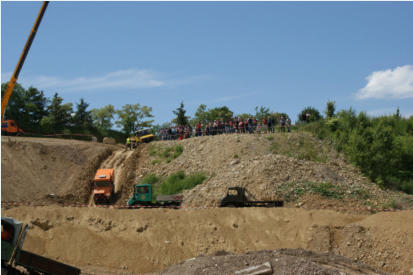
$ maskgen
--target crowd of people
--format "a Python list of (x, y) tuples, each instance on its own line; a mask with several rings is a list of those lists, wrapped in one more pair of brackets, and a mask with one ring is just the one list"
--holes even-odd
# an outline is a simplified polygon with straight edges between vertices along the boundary
[(189, 138), (195, 136), (205, 136), (221, 134), (242, 133), (258, 133), (275, 132), (277, 128), (282, 132), (290, 132), (291, 122), (289, 117), (280, 116), (277, 122), (275, 117), (270, 117), (264, 118), (260, 121), (253, 117), (247, 119), (243, 119), (239, 117), (235, 117), (228, 121), (220, 120), (215, 120), (212, 122), (203, 123), (199, 122), (192, 128), (188, 125), (184, 126), (178, 126), (160, 129), (158, 135), (160, 140), (172, 140)]

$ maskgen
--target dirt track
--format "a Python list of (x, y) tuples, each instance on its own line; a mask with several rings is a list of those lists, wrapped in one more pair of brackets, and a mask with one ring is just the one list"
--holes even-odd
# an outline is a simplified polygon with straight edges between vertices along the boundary
[(392, 273), (407, 274), (413, 267), (413, 259), (410, 253), (413, 246), (413, 210), (396, 213), (382, 213), (370, 216), (348, 215), (326, 210), (280, 209), (230, 209), (176, 210), (156, 209), (148, 210), (123, 210), (88, 208), (64, 208), (56, 206), (48, 207), (21, 207), (3, 211), (3, 215), (10, 216), (31, 224), (31, 228), (24, 246), (25, 249), (78, 266), (85, 270), (93, 270), (99, 267), (136, 273), (156, 272), (164, 269), (168, 266), (202, 254), (207, 255), (222, 250), (240, 253), (257, 250), (284, 248), (302, 248), (322, 252), (333, 252), (385, 270)]

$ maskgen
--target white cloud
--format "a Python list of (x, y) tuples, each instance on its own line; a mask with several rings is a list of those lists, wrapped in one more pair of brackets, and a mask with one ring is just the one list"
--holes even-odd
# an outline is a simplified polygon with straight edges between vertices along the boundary
[(394, 70), (390, 69), (382, 71), (377, 71), (372, 73), (366, 78), (368, 82), (366, 86), (358, 91), (356, 95), (356, 99), (364, 99), (373, 98), (380, 99), (389, 98), (400, 99), (413, 98), (413, 65), (404, 65), (406, 66), (396, 67)]
[[(19, 79), (18, 82), (25, 86), (33, 86), (40, 89), (51, 89), (49, 88), (59, 89), (59, 91), (88, 91), (100, 89), (116, 89), (147, 88), (164, 86), (165, 85), (164, 81), (158, 79), (157, 75), (153, 72), (146, 70), (129, 69), (127, 70), (123, 70), (111, 72), (100, 76), (70, 78), (66, 78), (51, 76), (29, 76)], [(8, 81), (11, 74), (5, 72), (2, 76), (2, 82)]]

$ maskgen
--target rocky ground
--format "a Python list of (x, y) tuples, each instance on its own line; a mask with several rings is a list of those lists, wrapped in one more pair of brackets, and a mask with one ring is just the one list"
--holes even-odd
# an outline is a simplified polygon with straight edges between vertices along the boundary
[[(391, 192), (382, 190), (375, 184), (361, 174), (359, 170), (344, 160), (343, 156), (338, 153), (330, 146), (322, 143), (307, 133), (298, 133), (282, 133), (259, 135), (222, 135), (211, 137), (200, 137), (179, 141), (165, 141), (155, 142), (140, 149), (139, 161), (136, 167), (136, 177), (134, 183), (138, 183), (145, 175), (152, 174), (167, 176), (182, 170), (187, 173), (204, 172), (209, 176), (205, 183), (183, 193), (185, 198), (184, 207), (206, 207), (217, 206), (220, 200), (226, 193), (227, 187), (238, 186), (246, 187), (253, 197), (258, 200), (269, 200), (282, 199), (290, 206), (308, 208), (333, 208), (358, 213), (362, 209), (390, 208), (413, 209), (413, 196), (408, 196), (399, 192)], [(177, 146), (183, 146), (183, 154), (168, 163), (160, 154), (165, 148)], [(130, 186), (122, 198), (124, 202), (132, 191)]]
[(347, 258), (330, 253), (316, 253), (299, 249), (279, 249), (281, 250), (249, 252), (241, 255), (229, 253), (224, 251), (220, 251), (210, 256), (203, 256), (186, 260), (187, 261), (171, 267), (160, 273), (165, 275), (196, 274), (255, 274), (260, 275), (269, 274), (326, 274), (331, 275), (335, 274), (339, 275), (348, 274), (388, 274), (374, 268), (358, 263)]

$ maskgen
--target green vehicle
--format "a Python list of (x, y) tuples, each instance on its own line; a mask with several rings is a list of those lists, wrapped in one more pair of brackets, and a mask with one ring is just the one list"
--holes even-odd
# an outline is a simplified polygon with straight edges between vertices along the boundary
[(153, 194), (152, 191), (152, 185), (148, 184), (138, 184), (134, 186), (134, 191), (132, 197), (128, 201), (128, 206), (143, 207), (147, 206), (151, 207), (160, 208), (164, 207), (171, 208), (179, 208), (182, 202), (182, 195), (160, 195), (156, 196), (155, 203), (152, 199)]
[(1, 217), (2, 236), (1, 245), (1, 262), (2, 260), (1, 274), (25, 274), (27, 273), (22, 273), (15, 267), (24, 267), (29, 274), (67, 275), (76, 275), (80, 274), (81, 270), (75, 267), (70, 266), (42, 256), (23, 250), (22, 248), (28, 229), (28, 225), (9, 217)]

